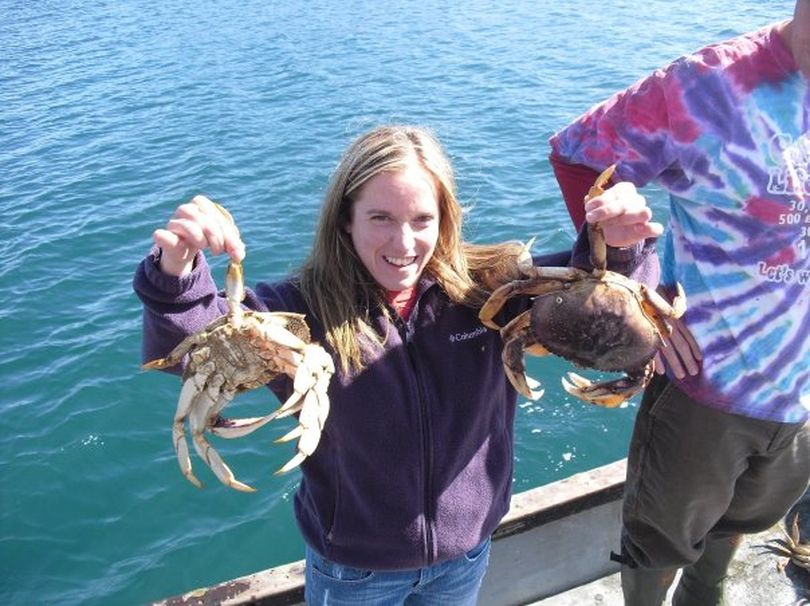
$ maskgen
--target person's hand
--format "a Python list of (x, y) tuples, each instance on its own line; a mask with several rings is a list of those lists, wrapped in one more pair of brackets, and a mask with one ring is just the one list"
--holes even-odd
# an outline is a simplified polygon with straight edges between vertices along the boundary
[(585, 205), (586, 221), (590, 223), (599, 223), (603, 230), (606, 242), (609, 246), (618, 247), (626, 247), (648, 238), (661, 236), (664, 229), (661, 223), (651, 222), (652, 212), (648, 205), (645, 197), (640, 194), (631, 182), (620, 182), (603, 193), (588, 200)]
[(194, 258), (198, 251), (208, 249), (214, 256), (226, 252), (234, 261), (240, 261), (244, 258), (245, 250), (237, 228), (226, 211), (205, 196), (197, 195), (189, 202), (179, 206), (164, 228), (158, 229), (153, 233), (153, 242), (162, 249), (159, 263), (161, 271), (176, 276), (182, 276), (191, 272)]
[(677, 379), (681, 379), (688, 375), (693, 376), (699, 373), (702, 360), (702, 354), (696, 341), (682, 319), (671, 318), (666, 321), (672, 328), (672, 333), (668, 336), (662, 334), (666, 346), (659, 349), (655, 357), (655, 372), (664, 375), (668, 367)]

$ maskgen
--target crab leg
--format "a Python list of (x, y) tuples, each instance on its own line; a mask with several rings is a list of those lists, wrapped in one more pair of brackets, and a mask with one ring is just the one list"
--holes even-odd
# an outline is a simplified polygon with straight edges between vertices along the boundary
[[(191, 405), (192, 400), (183, 400), (182, 393), (178, 403), (178, 407), (176, 411), (172, 428), (172, 434), (173, 444), (181, 471), (186, 478), (198, 488), (202, 488), (202, 484), (193, 473), (188, 445), (185, 435), (184, 425)], [(189, 379), (186, 383), (193, 383), (193, 379)]]
[(792, 553), (810, 557), (810, 544), (804, 544), (800, 542), (799, 519), (798, 513), (794, 515), (791, 527), (791, 533), (789, 534), (783, 529), (784, 533), (788, 539)]
[(205, 390), (200, 394), (190, 412), (189, 417), (189, 425), (192, 435), (192, 440), (196, 451), (223, 484), (240, 491), (249, 492), (256, 491), (252, 487), (237, 480), (232, 472), (215, 449), (205, 438), (204, 433), (209, 427), (212, 420), (217, 414), (234, 396), (233, 391), (221, 389), (225, 379), (222, 375), (214, 374), (209, 380)]
[(659, 293), (642, 285), (642, 288), (647, 290), (647, 296), (651, 304), (662, 314), (669, 317), (680, 318), (686, 312), (686, 296), (683, 288), (680, 283), (675, 283), (676, 293), (671, 304), (664, 299)]
[(275, 342), (280, 349), (284, 348), (299, 352), (304, 350), (307, 344), (302, 340), (289, 331), (282, 325), (276, 323), (264, 325), (260, 329), (263, 340)]
[(519, 271), (523, 274), (528, 276), (533, 268), (533, 260), (530, 252), (536, 238), (537, 237), (532, 237), (523, 247), (517, 258), (517, 263)]
[(214, 368), (210, 362), (200, 365), (197, 374), (191, 376), (183, 383), (179, 397), (172, 428), (172, 438), (181, 471), (186, 478), (198, 488), (202, 488), (202, 484), (193, 473), (184, 427), (185, 421), (192, 409), (196, 407), (200, 396), (205, 393), (205, 384)]
[(590, 403), (609, 408), (614, 408), (625, 402), (636, 393), (646, 386), (654, 373), (654, 362), (650, 361), (638, 376), (627, 376), (616, 380), (599, 383), (594, 383), (583, 377), (573, 372), (567, 373), (567, 378), (562, 378), (563, 387), (571, 395)]
[(231, 470), (211, 444), (207, 441), (202, 433), (198, 433), (193, 435), (193, 442), (198, 453), (204, 460), (220, 481), (224, 484), (234, 489), (245, 492), (255, 492), (254, 488), (237, 480)]
[(241, 438), (257, 430), (280, 416), (280, 409), (261, 417), (233, 419), (219, 417), (215, 423), (208, 428), (211, 433), (219, 437), (227, 439)]
[(323, 426), (322, 417), (319, 413), (319, 397), (315, 390), (311, 390), (306, 394), (299, 418), (299, 424), (292, 430), (280, 438), (275, 442), (286, 442), (299, 437), (296, 455), (276, 472), (276, 475), (285, 473), (297, 466), (308, 456), (313, 453), (319, 441)]
[(294, 379), (294, 393), (280, 409), (285, 411), (280, 417), (300, 411), (297, 426), (275, 442), (284, 442), (299, 438), (296, 455), (275, 473), (282, 474), (299, 465), (308, 456), (314, 452), (329, 413), (329, 401), (327, 393), (328, 382), (334, 369), (332, 358), (319, 347), (307, 346), (304, 353), (304, 359), (300, 365)]
[[(150, 361), (142, 365), (142, 370), (149, 370), (169, 368), (178, 364), (186, 354), (193, 348), (204, 344), (208, 337), (203, 333), (198, 333), (187, 337), (182, 341), (165, 357)], [(225, 323), (225, 316), (210, 325), (208, 329), (212, 329)]]
[(548, 352), (537, 343), (531, 328), (531, 317), (529, 312), (524, 312), (507, 324), (501, 331), (504, 348), (502, 352), (502, 360), (505, 372), (510, 382), (517, 391), (529, 399), (536, 400), (543, 396), (544, 391), (539, 382), (527, 376), (524, 359), (524, 349), (528, 344), (532, 345), (530, 351), (536, 355), (542, 355)]
[[(510, 297), (524, 294), (534, 296), (543, 294), (564, 288), (567, 283), (589, 274), (575, 268), (533, 268), (534, 277), (505, 284), (495, 290), (479, 311), (479, 319), (486, 326), (497, 330), (501, 328), (492, 320)], [(538, 284), (538, 279), (549, 279)]]
[[(595, 270), (601, 274), (606, 270), (607, 262), (607, 247), (601, 226), (597, 223), (588, 223), (588, 235), (590, 246), (590, 260)], [(584, 203), (605, 192), (605, 186), (608, 184), (614, 173), (617, 165), (613, 164), (603, 171), (597, 178), (594, 184), (589, 190), (584, 200)]]
[(225, 286), (226, 298), (229, 309), (228, 321), (235, 329), (241, 326), (244, 314), (241, 303), (245, 296), (242, 264), (239, 262), (231, 261), (228, 266), (226, 273), (226, 288)]
[(653, 323), (661, 339), (660, 341), (661, 347), (666, 347), (667, 343), (664, 337), (672, 333), (672, 327), (666, 322), (666, 318), (680, 318), (686, 311), (686, 298), (682, 286), (676, 283), (676, 295), (671, 305), (657, 292), (643, 284), (638, 285), (641, 296), (639, 300), (642, 310), (649, 321)]

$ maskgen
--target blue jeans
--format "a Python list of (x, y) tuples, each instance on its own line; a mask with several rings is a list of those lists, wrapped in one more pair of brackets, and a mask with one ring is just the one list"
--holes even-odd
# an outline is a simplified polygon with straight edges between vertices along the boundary
[(306, 602), (309, 606), (390, 606), (396, 605), (417, 606), (475, 606), (489, 558), (491, 538), (487, 539), (462, 556), (423, 568), (411, 570), (391, 571), (364, 570), (340, 565), (324, 558), (307, 546), (306, 552), (305, 594)]

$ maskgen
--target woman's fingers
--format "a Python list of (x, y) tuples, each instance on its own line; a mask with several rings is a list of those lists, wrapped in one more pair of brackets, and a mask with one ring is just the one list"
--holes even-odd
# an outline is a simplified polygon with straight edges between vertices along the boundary
[(204, 232), (209, 241), (209, 245), (214, 254), (225, 252), (235, 260), (240, 261), (244, 258), (245, 248), (238, 229), (230, 213), (224, 207), (203, 196), (199, 195), (192, 199), (192, 203), (201, 209), (208, 220), (204, 225)]
[(204, 196), (198, 195), (193, 198), (191, 202), (180, 206), (167, 226), (168, 230), (175, 231), (180, 236), (188, 239), (191, 244), (199, 249), (209, 249), (212, 254), (216, 255), (226, 252), (237, 260), (241, 260), (244, 255), (244, 247), (238, 230), (230, 214), (222, 207)]
[(182, 276), (191, 272), (194, 258), (198, 249), (189, 245), (188, 241), (169, 229), (162, 228), (153, 231), (153, 240), (160, 249), (159, 268), (165, 273), (176, 276)]
[(179, 205), (164, 228), (156, 230), (153, 235), (153, 240), (162, 249), (161, 262), (161, 270), (177, 275), (183, 275), (191, 270), (191, 264), (197, 251), (208, 249), (214, 256), (225, 252), (235, 260), (240, 261), (244, 258), (245, 250), (239, 232), (230, 215), (224, 208), (202, 195), (197, 195), (190, 202)]

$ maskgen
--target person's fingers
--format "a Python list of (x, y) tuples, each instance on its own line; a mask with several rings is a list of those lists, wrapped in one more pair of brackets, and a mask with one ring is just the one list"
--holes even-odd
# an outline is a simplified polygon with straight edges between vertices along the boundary
[(652, 217), (652, 210), (645, 206), (643, 208), (627, 210), (620, 213), (603, 219), (599, 221), (603, 228), (609, 226), (618, 226), (648, 223)]
[(686, 342), (693, 357), (698, 361), (702, 361), (703, 357), (702, 352), (693, 335), (681, 318), (673, 321), (673, 326), (677, 327), (677, 329), (682, 337)]
[(589, 222), (604, 221), (624, 214), (638, 212), (647, 208), (646, 198), (640, 194), (632, 183), (626, 182), (621, 182), (585, 203), (586, 218)]
[(154, 231), (153, 236), (153, 240), (157, 246), (161, 248), (164, 252), (168, 250), (174, 251), (180, 255), (184, 255), (188, 249), (185, 241), (173, 232), (162, 228)]
[(664, 232), (664, 227), (661, 223), (650, 222), (652, 223), (613, 226), (603, 227), (603, 231), (606, 243), (611, 246), (616, 247), (626, 247), (648, 238), (657, 238)]
[(679, 354), (670, 338), (666, 337), (664, 339), (666, 346), (661, 348), (659, 352), (663, 357), (667, 366), (677, 379), (681, 379), (685, 377), (685, 371), (680, 359)]
[(659, 352), (657, 352), (654, 357), (654, 369), (657, 374), (662, 375), (666, 374), (666, 365), (664, 362), (663, 358)]
[(240, 261), (244, 258), (245, 248), (238, 229), (229, 212), (203, 195), (199, 195), (192, 199), (191, 204), (199, 209), (199, 220), (206, 238), (213, 254), (225, 252), (235, 260)]
[(189, 246), (187, 241), (177, 234), (167, 229), (157, 229), (153, 234), (153, 240), (157, 246), (161, 249), (160, 261), (159, 262), (161, 270), (169, 274), (177, 276), (181, 276), (191, 271), (194, 257), (198, 249)]
[(165, 229), (172, 233), (185, 242), (188, 247), (200, 250), (205, 249), (209, 247), (209, 240), (204, 227), (199, 220), (185, 218), (173, 218), (168, 221)]

